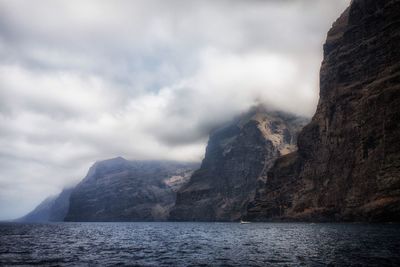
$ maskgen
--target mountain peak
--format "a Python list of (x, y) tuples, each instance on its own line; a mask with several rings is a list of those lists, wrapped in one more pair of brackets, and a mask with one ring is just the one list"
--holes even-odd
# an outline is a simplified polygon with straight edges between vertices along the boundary
[(194, 173), (189, 182), (178, 191), (176, 204), (171, 213), (171, 220), (233, 221), (239, 220), (245, 211), (248, 203), (254, 196), (258, 182), (264, 169), (268, 169), (276, 158), (282, 154), (288, 153), (296, 149), (297, 133), (304, 124), (293, 119), (287, 120), (282, 113), (269, 111), (263, 106), (259, 105), (254, 107), (231, 122), (213, 131), (210, 135), (205, 157), (199, 170)]

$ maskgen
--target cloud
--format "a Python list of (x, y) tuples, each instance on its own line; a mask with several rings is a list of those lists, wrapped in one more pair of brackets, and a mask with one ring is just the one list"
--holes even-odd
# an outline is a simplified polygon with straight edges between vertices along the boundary
[(168, 159), (198, 161), (202, 159), (209, 131), (221, 123), (246, 110), (256, 103), (262, 102), (272, 108), (308, 116), (313, 114), (318, 98), (318, 73), (322, 55), (322, 45), (329, 27), (348, 4), (350, 0), (332, 1), (318, 0), (268, 1), (124, 1), (92, 1), (42, 0), (38, 1), (16, 0), (0, 0), (0, 168), (0, 220), (23, 215), (47, 196), (59, 192), (64, 186), (77, 183), (94, 161), (117, 156), (123, 156), (130, 159)]

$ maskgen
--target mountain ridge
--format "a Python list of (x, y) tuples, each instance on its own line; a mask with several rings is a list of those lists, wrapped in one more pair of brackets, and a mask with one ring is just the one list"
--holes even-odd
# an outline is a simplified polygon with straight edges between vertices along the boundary
[[(165, 221), (169, 213), (169, 209), (175, 200), (176, 183), (184, 183), (188, 178), (193, 170), (198, 165), (195, 163), (185, 163), (173, 161), (147, 160), (139, 160), (129, 161), (121, 157), (114, 158), (97, 162), (90, 168), (86, 176), (75, 188), (70, 197), (70, 206), (64, 221)], [(174, 182), (169, 181), (173, 176)]]
[(296, 134), (305, 123), (305, 119), (280, 112), (271, 111), (264, 107), (258, 106), (253, 108), (248, 112), (237, 117), (232, 121), (213, 131), (210, 135), (205, 156), (199, 170), (195, 171), (189, 181), (178, 191), (175, 205), (171, 211), (169, 219), (175, 221), (238, 221), (244, 213), (248, 202), (254, 197), (256, 185), (260, 182), (259, 177), (263, 170), (270, 167), (275, 159), (280, 155), (288, 153), (296, 149), (295, 142)]

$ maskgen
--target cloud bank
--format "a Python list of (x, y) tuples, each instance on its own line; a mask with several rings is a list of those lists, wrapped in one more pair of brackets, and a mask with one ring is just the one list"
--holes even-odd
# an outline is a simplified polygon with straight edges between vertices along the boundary
[(272, 108), (307, 116), (313, 115), (318, 99), (318, 73), (322, 55), (322, 47), (327, 31), (333, 22), (349, 3), (349, 0), (331, 1), (319, 0), (267, 1), (123, 1), (0, 0), (0, 219), (14, 218), (23, 215), (49, 194), (56, 194), (65, 186), (74, 184), (80, 180), (94, 161), (115, 156), (123, 156), (129, 159), (164, 159), (199, 161), (203, 156), (208, 133), (213, 127), (256, 104), (261, 102)]

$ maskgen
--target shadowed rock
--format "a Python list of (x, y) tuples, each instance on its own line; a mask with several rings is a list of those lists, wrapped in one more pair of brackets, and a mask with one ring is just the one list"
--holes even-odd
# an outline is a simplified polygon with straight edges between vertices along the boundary
[(63, 221), (68, 211), (69, 205), (69, 198), (73, 188), (68, 188), (63, 190), (60, 194), (56, 196), (52, 196), (47, 198), (43, 201), (32, 211), (26, 215), (20, 218), (15, 221), (22, 222), (58, 222)]
[(277, 160), (272, 169), (262, 175), (267, 178), (265, 185), (259, 189), (255, 201), (249, 204), (247, 219), (256, 220), (304, 220), (321, 221), (325, 220), (374, 221), (400, 221), (400, 0), (381, 1), (369, 0), (354, 0), (351, 5), (334, 24), (328, 35), (324, 50), (324, 58), (320, 74), (320, 99), (316, 113), (311, 122), (300, 132), (298, 140), (298, 152), (288, 155)]
[(86, 177), (79, 183), (71, 194), (69, 211), (65, 219), (67, 221), (161, 221), (166, 219), (169, 213), (169, 210), (174, 203), (176, 191), (190, 176), (193, 170), (197, 168), (199, 164), (193, 163), (184, 163), (164, 161), (129, 161), (119, 157), (113, 159), (97, 162), (90, 168)]
[(245, 211), (248, 203), (254, 196), (257, 183), (263, 183), (259, 179), (261, 174), (270, 167), (276, 158), (296, 150), (297, 133), (306, 122), (305, 120), (294, 116), (277, 112), (269, 112), (264, 108), (258, 107), (236, 119), (231, 123), (214, 131), (210, 136), (205, 156), (200, 169), (195, 172), (187, 183), (178, 191), (176, 203), (170, 214), (170, 220), (183, 221), (232, 221), (239, 220)]

